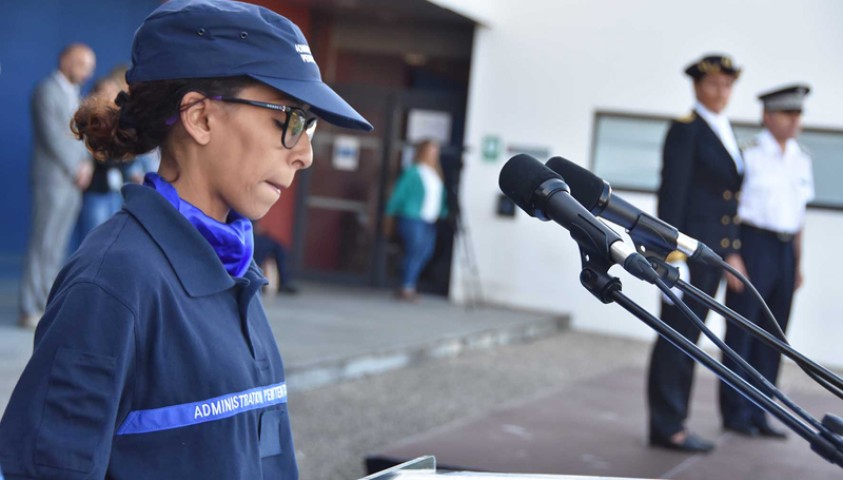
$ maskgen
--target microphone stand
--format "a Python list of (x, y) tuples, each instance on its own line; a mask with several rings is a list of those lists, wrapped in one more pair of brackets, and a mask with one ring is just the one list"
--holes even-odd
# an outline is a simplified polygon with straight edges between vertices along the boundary
[[(711, 310), (716, 312), (732, 323), (737, 325), (757, 337), (768, 346), (789, 358), (801, 366), (809, 368), (834, 385), (827, 385), (837, 396), (843, 398), (843, 394), (838, 387), (843, 381), (840, 377), (787, 344), (783, 342), (733, 310), (721, 304), (696, 287), (683, 280), (679, 279), (673, 284), (683, 292), (704, 305)], [(666, 278), (665, 283), (672, 285)]]
[[(841, 396), (841, 392), (833, 383), (841, 381), (838, 376), (791, 347), (789, 344), (784, 343), (731, 309), (717, 302), (704, 292), (680, 279), (676, 285), (681, 290), (703, 304), (710, 309), (717, 312), (727, 320), (739, 326), (757, 337), (770, 347), (791, 359), (801, 367), (810, 376), (822, 386), (839, 397)], [(821, 425), (837, 435), (843, 435), (843, 418), (827, 413), (823, 418)], [(815, 373), (821, 378), (817, 378), (811, 373)]]
[[(744, 285), (753, 295), (762, 307), (762, 311), (765, 319), (773, 333), (777, 335), (783, 344), (790, 345), (785, 335), (771, 311), (761, 295), (754, 286), (743, 274), (718, 257), (713, 263), (709, 262), (711, 265), (719, 266), (739, 279)], [(843, 381), (837, 375), (825, 375), (817, 369), (813, 368), (810, 364), (797, 362), (797, 364), (807, 375), (819, 384), (843, 400)], [(843, 424), (843, 420), (835, 417), (835, 425)]]
[[(733, 310), (721, 304), (703, 291), (681, 279), (677, 268), (657, 258), (650, 258), (653, 265), (661, 275), (664, 282), (669, 286), (675, 286), (685, 293), (705, 306), (721, 315), (728, 321), (740, 327), (758, 338), (771, 348), (793, 360), (815, 380), (836, 395), (840, 396), (840, 390), (833, 384), (838, 384), (842, 381), (837, 375), (823, 367), (793, 348), (787, 343), (783, 342)], [(823, 418), (821, 425), (837, 435), (843, 435), (843, 419), (833, 414), (826, 414)], [(798, 414), (817, 427), (817, 422), (805, 412), (787, 405)], [(811, 373), (815, 373), (822, 378), (817, 378)]]
[(794, 413), (806, 421), (813, 427), (821, 431), (825, 430), (821, 423), (794, 402), (760, 373), (745, 359), (739, 355), (712, 332), (704, 323), (660, 278), (656, 284), (691, 322), (722, 351), (724, 356), (735, 362), (740, 369), (747, 375), (749, 381), (771, 397), (780, 401)]
[(843, 439), (830, 428), (826, 423), (836, 426), (843, 426), (833, 420), (822, 424), (828, 429), (816, 432), (752, 385), (709, 355), (700, 348), (622, 293), (622, 285), (619, 279), (608, 274), (608, 270), (611, 264), (606, 258), (581, 245), (580, 252), (583, 267), (580, 277), (581, 282), (585, 288), (603, 303), (616, 303), (643, 322), (681, 351), (710, 370), (719, 378), (779, 420), (798, 435), (808, 441), (814, 451), (831, 463), (843, 467)]
[[(656, 227), (655, 220), (651, 221), (646, 217), (642, 217), (628, 233), (639, 252), (645, 255), (669, 287), (677, 286), (684, 292), (689, 294), (709, 308), (732, 320), (776, 350), (792, 359), (808, 376), (839, 398), (843, 399), (843, 379), (790, 347), (784, 334), (763, 299), (749, 280), (732, 268), (704, 244), (699, 244), (702, 249), (699, 261), (726, 269), (738, 277), (749, 289), (763, 308), (766, 320), (770, 325), (771, 330), (778, 334), (777, 338), (748, 321), (744, 317), (736, 318), (736, 313), (716, 302), (710, 297), (695, 287), (679, 279), (678, 270), (664, 260), (670, 248), (665, 247), (667, 241), (658, 235), (663, 230)], [(843, 419), (839, 419), (840, 424), (843, 425)], [(694, 290), (689, 292), (686, 288)]]

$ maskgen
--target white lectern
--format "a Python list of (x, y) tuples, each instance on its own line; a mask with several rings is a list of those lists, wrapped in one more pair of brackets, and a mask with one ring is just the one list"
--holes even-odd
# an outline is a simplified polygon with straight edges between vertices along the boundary
[(495, 473), (470, 472), (466, 471), (458, 472), (437, 472), (435, 456), (426, 456), (418, 458), (366, 477), (359, 480), (432, 480), (436, 477), (443, 478), (470, 478), (476, 480), (513, 479), (536, 480), (623, 480), (617, 477), (602, 477), (555, 475), (523, 474)]

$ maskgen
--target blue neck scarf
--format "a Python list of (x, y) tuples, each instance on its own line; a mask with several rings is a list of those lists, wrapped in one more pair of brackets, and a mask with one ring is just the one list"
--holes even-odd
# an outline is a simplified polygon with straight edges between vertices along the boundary
[(208, 216), (198, 208), (179, 197), (177, 191), (172, 185), (155, 173), (151, 172), (145, 175), (144, 185), (153, 188), (160, 194), (189, 221), (210, 244), (223, 264), (227, 272), (234, 277), (240, 277), (244, 275), (250, 266), (254, 250), (254, 242), (253, 229), (251, 221), (234, 211), (230, 211), (226, 223), (222, 223)]

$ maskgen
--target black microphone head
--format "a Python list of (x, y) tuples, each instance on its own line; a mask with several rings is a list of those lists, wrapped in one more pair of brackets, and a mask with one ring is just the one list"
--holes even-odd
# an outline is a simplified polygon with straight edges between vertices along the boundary
[(536, 192), (543, 183), (549, 180), (557, 179), (564, 185), (559, 176), (532, 156), (525, 154), (519, 154), (508, 160), (501, 170), (499, 177), (499, 186), (502, 192), (530, 216), (543, 218), (543, 213), (537, 212), (536, 197)]
[(608, 201), (608, 196), (611, 192), (609, 185), (605, 181), (588, 170), (566, 159), (557, 156), (552, 158), (547, 161), (546, 166), (553, 171), (562, 176), (571, 187), (571, 195), (581, 204), (587, 209), (593, 213), (595, 208), (606, 206), (600, 204)]

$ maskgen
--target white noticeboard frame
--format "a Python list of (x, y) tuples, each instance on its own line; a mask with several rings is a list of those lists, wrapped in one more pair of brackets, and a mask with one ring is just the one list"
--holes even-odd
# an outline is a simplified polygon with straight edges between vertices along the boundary
[(449, 112), (433, 110), (417, 109), (411, 109), (408, 113), (407, 128), (405, 137), (408, 144), (403, 148), (402, 155), (402, 165), (405, 169), (411, 165), (414, 154), (414, 144), (423, 140), (433, 140), (437, 142), (441, 145), (449, 145), (452, 125), (452, 116)]
[(408, 141), (413, 143), (428, 139), (434, 140), (444, 145), (449, 143), (451, 130), (452, 118), (450, 113), (442, 111), (418, 109), (411, 109), (408, 114), (407, 133), (406, 137)]

